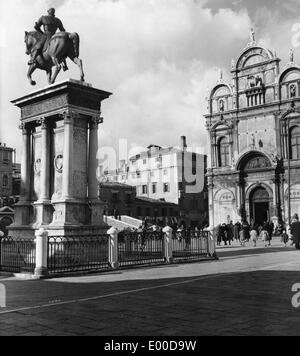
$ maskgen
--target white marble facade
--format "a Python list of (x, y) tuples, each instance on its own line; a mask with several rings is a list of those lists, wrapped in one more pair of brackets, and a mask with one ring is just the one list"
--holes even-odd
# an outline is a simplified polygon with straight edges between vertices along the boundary
[[(300, 134), (300, 68), (297, 64), (292, 62), (280, 68), (280, 60), (275, 53), (260, 46), (255, 42), (251, 42), (233, 62), (231, 72), (232, 80), (227, 82), (221, 78), (210, 92), (208, 99), (208, 113), (205, 117), (210, 143), (210, 164), (208, 172), (210, 220), (212, 225), (245, 219), (249, 222), (257, 220), (257, 224), (263, 220), (283, 221), (287, 222), (290, 216), (296, 213), (300, 213), (300, 157)], [(290, 190), (290, 204), (288, 198)]]

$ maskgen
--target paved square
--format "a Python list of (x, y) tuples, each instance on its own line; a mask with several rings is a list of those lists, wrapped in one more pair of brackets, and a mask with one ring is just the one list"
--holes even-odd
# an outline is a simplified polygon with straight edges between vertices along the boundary
[(300, 335), (300, 309), (293, 308), (291, 301), (293, 295), (292, 285), (300, 282), (300, 252), (290, 247), (285, 248), (276, 240), (272, 247), (266, 248), (262, 246), (241, 248), (237, 245), (219, 248), (220, 261), (195, 263), (128, 270), (78, 277), (72, 277), (40, 281), (21, 281), (14, 278), (2, 278), (0, 282), (6, 286), (7, 294), (7, 308), (0, 309), (0, 335), (88, 335), (111, 336), (161, 336), (244, 335)]

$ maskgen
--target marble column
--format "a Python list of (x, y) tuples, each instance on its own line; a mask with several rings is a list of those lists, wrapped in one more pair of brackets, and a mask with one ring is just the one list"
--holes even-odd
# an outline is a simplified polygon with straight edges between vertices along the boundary
[(237, 210), (239, 210), (241, 206), (241, 195), (240, 180), (241, 179), (237, 178), (235, 183), (236, 197), (236, 202)]
[(245, 193), (245, 181), (243, 176), (241, 174), (240, 176), (237, 183), (237, 184), (239, 188), (239, 192), (240, 210), (240, 215), (242, 220), (247, 218), (246, 200)]
[(207, 185), (208, 185), (209, 203), (209, 217), (210, 227), (215, 227), (215, 219), (214, 194), (214, 190), (213, 175), (212, 170), (209, 170), (208, 173), (208, 180)]
[(211, 137), (212, 155), (212, 167), (218, 167), (218, 149), (216, 133), (214, 132), (213, 132)]
[(72, 114), (68, 113), (63, 113), (64, 123), (64, 143), (63, 166), (63, 172), (62, 195), (63, 200), (73, 199), (72, 193), (73, 179), (73, 141), (74, 121), (73, 123), (74, 118)]
[(50, 199), (50, 168), (49, 164), (50, 154), (49, 139), (48, 124), (45, 118), (44, 118), (40, 120), (41, 126), (41, 131), (42, 135), (41, 140), (41, 178), (40, 182), (41, 186), (41, 190), (40, 201), (44, 202), (45, 201), (49, 201)]
[(20, 126), (21, 131), (22, 129), (23, 141), (22, 153), (21, 174), (21, 201), (25, 201), (26, 202), (30, 201), (30, 185), (32, 157), (31, 144), (31, 133), (30, 129), (23, 122)]
[(90, 121), (89, 128), (89, 148), (88, 171), (88, 196), (89, 200), (94, 200), (98, 198), (98, 183), (96, 174), (98, 167), (97, 152), (98, 154), (98, 126), (103, 121), (99, 118), (94, 118)]

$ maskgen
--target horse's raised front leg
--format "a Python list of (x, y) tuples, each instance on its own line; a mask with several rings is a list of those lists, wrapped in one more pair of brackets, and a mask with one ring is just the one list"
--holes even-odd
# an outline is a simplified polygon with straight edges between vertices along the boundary
[(61, 66), (57, 58), (56, 57), (52, 57), (52, 60), (55, 66), (55, 70), (53, 75), (50, 81), (50, 84), (54, 84), (57, 77), (61, 69)]
[(79, 67), (80, 71), (80, 79), (83, 83), (85, 80), (85, 75), (83, 69), (83, 64), (81, 59), (77, 57), (73, 58), (70, 59)]
[(31, 85), (35, 86), (36, 84), (36, 83), (33, 79), (32, 81), (32, 77), (31, 77), (36, 68), (37, 68), (35, 63), (31, 65), (30, 65), (27, 75), (27, 77)]

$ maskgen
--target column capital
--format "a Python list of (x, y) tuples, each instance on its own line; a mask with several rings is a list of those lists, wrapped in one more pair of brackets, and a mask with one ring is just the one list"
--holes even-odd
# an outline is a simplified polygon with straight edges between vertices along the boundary
[(273, 114), (276, 120), (277, 119), (281, 116), (282, 116), (282, 112), (281, 111), (277, 111), (273, 113)]
[(236, 185), (240, 187), (241, 188), (243, 188), (245, 185), (245, 179), (243, 177), (239, 177), (236, 181)]
[(30, 130), (27, 124), (23, 122), (19, 125), (19, 129), (22, 130), (22, 134), (25, 135), (29, 134), (30, 132)]
[(276, 174), (277, 175), (273, 176), (271, 180), (273, 184), (279, 184), (280, 182), (280, 176)]
[(58, 116), (64, 120), (64, 124), (72, 124), (74, 119), (78, 117), (79, 115), (76, 113), (70, 110), (67, 110), (63, 112), (59, 114), (60, 115)]
[(43, 117), (38, 120), (36, 122), (41, 125), (41, 129), (43, 130), (47, 130), (48, 128), (48, 122), (47, 118)]
[(91, 118), (90, 122), (89, 123), (89, 127), (91, 130), (94, 129), (98, 129), (99, 124), (102, 124), (104, 121), (103, 117), (96, 116), (96, 117)]

